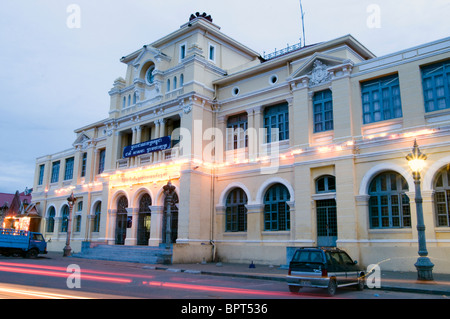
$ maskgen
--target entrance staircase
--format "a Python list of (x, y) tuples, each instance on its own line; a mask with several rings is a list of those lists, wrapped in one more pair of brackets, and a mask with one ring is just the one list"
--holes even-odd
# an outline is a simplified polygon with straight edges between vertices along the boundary
[(71, 255), (74, 257), (90, 259), (103, 260), (117, 261), (152, 264), (171, 264), (172, 258), (172, 249), (165, 249), (164, 245), (159, 247), (141, 246), (108, 245), (104, 244), (98, 244), (98, 245), (85, 242), (82, 246), (82, 252)]

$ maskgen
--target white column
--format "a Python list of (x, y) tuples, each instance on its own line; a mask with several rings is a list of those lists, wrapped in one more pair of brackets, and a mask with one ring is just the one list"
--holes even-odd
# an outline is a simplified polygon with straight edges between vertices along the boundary
[(161, 238), (162, 234), (162, 230), (163, 210), (163, 206), (150, 206), (151, 214), (151, 228), (149, 241), (148, 245), (151, 246), (157, 246), (162, 242)]

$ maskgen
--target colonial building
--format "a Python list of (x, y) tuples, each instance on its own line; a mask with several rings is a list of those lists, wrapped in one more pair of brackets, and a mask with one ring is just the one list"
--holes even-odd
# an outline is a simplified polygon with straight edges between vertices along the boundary
[[(385, 269), (414, 270), (418, 241), (414, 180), (405, 156), (410, 152), (415, 140), (428, 157), (421, 181), (428, 252), (437, 272), (449, 272), (450, 261), (450, 37), (380, 57), (376, 56), (350, 35), (308, 46), (294, 46), (264, 57), (224, 34), (208, 15), (196, 14), (174, 32), (121, 58), (128, 68), (125, 76), (116, 79), (110, 92), (111, 104), (106, 118), (75, 130), (76, 138), (70, 149), (37, 159), (33, 198), (42, 215), (41, 230), (50, 241), (48, 249), (62, 251), (66, 239), (69, 211), (67, 198), (72, 192), (77, 199), (73, 209), (71, 247), (79, 252), (83, 241), (98, 244), (133, 246), (157, 246), (172, 242), (173, 262), (225, 261), (285, 264), (294, 247), (323, 245), (343, 247), (363, 265), (378, 263)], [(163, 187), (170, 181), (175, 187), (174, 202), (166, 203)], [(166, 218), (168, 207), (172, 213), (168, 228)]]

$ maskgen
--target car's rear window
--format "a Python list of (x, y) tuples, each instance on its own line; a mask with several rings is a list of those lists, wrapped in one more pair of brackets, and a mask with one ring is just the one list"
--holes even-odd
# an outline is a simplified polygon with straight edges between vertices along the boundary
[(322, 252), (318, 251), (297, 251), (294, 256), (292, 260), (294, 262), (317, 263), (323, 263), (324, 261)]

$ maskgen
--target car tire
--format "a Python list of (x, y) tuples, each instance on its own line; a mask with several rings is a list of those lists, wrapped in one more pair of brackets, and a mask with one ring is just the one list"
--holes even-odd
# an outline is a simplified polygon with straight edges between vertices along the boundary
[(299, 286), (289, 285), (289, 291), (292, 293), (298, 293), (301, 287)]
[(29, 259), (33, 259), (38, 257), (39, 252), (35, 249), (32, 249), (28, 251), (25, 254), (25, 258)]
[(327, 292), (329, 296), (334, 296), (336, 292), (337, 287), (337, 283), (336, 283), (335, 279), (330, 279), (327, 289)]

